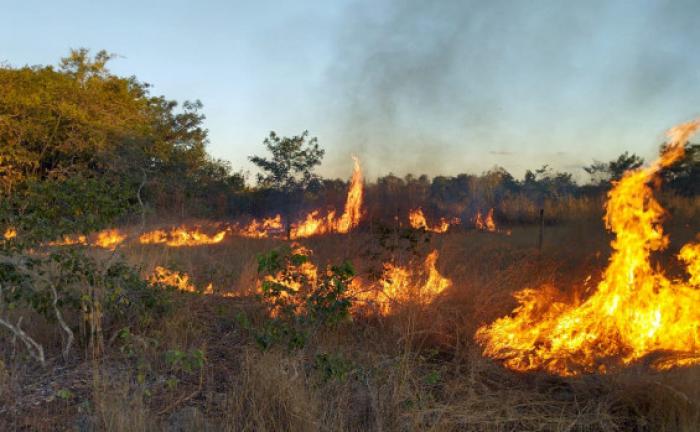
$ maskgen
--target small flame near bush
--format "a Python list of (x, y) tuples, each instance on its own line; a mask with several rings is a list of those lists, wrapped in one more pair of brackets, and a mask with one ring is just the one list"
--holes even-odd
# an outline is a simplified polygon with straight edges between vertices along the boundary
[(428, 232), (439, 233), (446, 233), (449, 229), (451, 225), (459, 224), (460, 222), (459, 218), (445, 219), (447, 218), (441, 218), (436, 226), (430, 226), (421, 208), (417, 208), (409, 212), (409, 222), (412, 228), (424, 230)]

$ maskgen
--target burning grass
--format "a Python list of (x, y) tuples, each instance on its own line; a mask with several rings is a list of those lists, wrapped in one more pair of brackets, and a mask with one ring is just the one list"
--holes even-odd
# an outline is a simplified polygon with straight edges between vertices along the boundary
[[(68, 362), (60, 374), (45, 376), (26, 368), (8, 369), (3, 394), (13, 411), (0, 417), (30, 429), (49, 430), (88, 421), (108, 430), (153, 430), (176, 424), (186, 429), (257, 430), (628, 430), (693, 430), (698, 423), (697, 367), (658, 373), (638, 368), (602, 376), (567, 378), (515, 373), (482, 356), (472, 337), (480, 322), (486, 322), (506, 311), (510, 293), (523, 286), (562, 285), (566, 282), (583, 284), (588, 274), (604, 264), (606, 257), (595, 253), (606, 248), (607, 236), (594, 226), (584, 231), (574, 225), (551, 228), (541, 255), (534, 250), (538, 231), (532, 228), (515, 229), (512, 236), (485, 236), (470, 230), (434, 237), (413, 252), (408, 241), (395, 255), (392, 273), (410, 272), (409, 291), (425, 286), (439, 286), (439, 295), (426, 296), (427, 302), (393, 302), (388, 313), (360, 313), (334, 330), (319, 330), (301, 351), (275, 345), (262, 351), (256, 341), (250, 339), (236, 317), (244, 313), (253, 325), (264, 326), (269, 318), (254, 297), (244, 295), (256, 278), (256, 255), (285, 244), (282, 240), (229, 236), (220, 243), (191, 248), (172, 248), (165, 245), (124, 244), (120, 251), (147, 270), (159, 265), (175, 271), (180, 282), (199, 291), (210, 283), (220, 291), (241, 294), (235, 298), (174, 292), (175, 300), (173, 313), (144, 324), (133, 323), (127, 331), (105, 327), (106, 351), (94, 362)], [(381, 264), (374, 278), (371, 259), (382, 247), (376, 233), (361, 232), (351, 237), (321, 236), (302, 241), (317, 270), (349, 258), (361, 278), (379, 288), (389, 281)], [(200, 349), (204, 354), (205, 366), (187, 371), (181, 364)], [(63, 388), (71, 391), (67, 401), (55, 395)], [(91, 410), (79, 408), (83, 400), (91, 401)], [(38, 390), (48, 386), (48, 397)]]
[(546, 285), (538, 289), (527, 288), (514, 294), (519, 304), (512, 316), (502, 318), (478, 330), (477, 338), (484, 346), (484, 354), (503, 360), (505, 365), (519, 371), (542, 370), (563, 375), (571, 375), (583, 372), (606, 372), (617, 365), (629, 365), (651, 355), (658, 357), (651, 362), (657, 370), (700, 363), (700, 345), (698, 327), (700, 320), (700, 291), (698, 287), (698, 244), (686, 244), (679, 255), (685, 261), (690, 277), (689, 281), (669, 279), (662, 270), (653, 267), (650, 253), (666, 249), (668, 241), (660, 223), (665, 211), (654, 197), (649, 183), (656, 179), (660, 170), (681, 157), (688, 138), (700, 126), (700, 122), (692, 122), (673, 129), (669, 132), (670, 142), (661, 158), (648, 167), (628, 173), (609, 191), (605, 224), (616, 236), (612, 243), (613, 253), (602, 279), (594, 290), (583, 299), (563, 297), (554, 286)]
[[(90, 286), (85, 304), (91, 307), (78, 322), (82, 333), (91, 335), (81, 347), (87, 355), (59, 358), (59, 333), (40, 316), (32, 316), (32, 328), (41, 329), (36, 340), (53, 353), (49, 373), (15, 360), (22, 349), (3, 334), (4, 363), (0, 363), (0, 429), (54, 430), (58, 429), (151, 430), (169, 428), (184, 430), (552, 430), (664, 430), (695, 431), (700, 424), (699, 368), (696, 343), (700, 245), (692, 240), (697, 207), (675, 212), (670, 227), (681, 241), (673, 251), (660, 225), (663, 210), (648, 185), (660, 168), (676, 155), (673, 147), (657, 165), (627, 175), (611, 192), (605, 220), (616, 236), (609, 251), (609, 236), (597, 224), (582, 222), (546, 227), (544, 248), (537, 250), (538, 227), (514, 227), (511, 236), (486, 235), (478, 231), (499, 232), (493, 209), (475, 219), (477, 230), (430, 225), (421, 210), (409, 214), (410, 225), (358, 227), (363, 213), (361, 177), (357, 163), (343, 215), (310, 213), (312, 222), (296, 224), (297, 245), (282, 239), (283, 222), (279, 216), (243, 224), (189, 224), (153, 230), (139, 236), (128, 230), (107, 230), (91, 238), (69, 237), (55, 244), (91, 244), (117, 252), (93, 251), (107, 263), (120, 253), (155, 285), (139, 293), (145, 299), (124, 295), (121, 287)], [(129, 306), (149, 303), (152, 312), (124, 321), (104, 314), (99, 306), (113, 295)], [(323, 326), (317, 316), (344, 305), (349, 299), (351, 316)], [(259, 269), (270, 265), (270, 251), (288, 246), (293, 257), (263, 275)], [(3, 237), (9, 242), (18, 234), (7, 231)], [(277, 343), (291, 338), (293, 345)], [(353, 236), (339, 235), (354, 229)], [(346, 261), (352, 265), (332, 267)]]

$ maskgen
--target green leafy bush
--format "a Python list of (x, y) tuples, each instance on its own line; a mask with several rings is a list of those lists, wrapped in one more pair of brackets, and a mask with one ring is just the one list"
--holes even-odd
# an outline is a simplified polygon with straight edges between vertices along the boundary
[(354, 275), (354, 270), (349, 263), (330, 266), (322, 273), (310, 261), (310, 251), (296, 245), (291, 248), (287, 247), (273, 250), (258, 257), (259, 297), (267, 311), (267, 318), (261, 325), (253, 326), (245, 315), (239, 315), (239, 323), (253, 334), (255, 339), (262, 348), (267, 348), (277, 342), (284, 342), (291, 349), (304, 347), (308, 340), (322, 327), (333, 327), (350, 318), (351, 298), (348, 292), (349, 285)]

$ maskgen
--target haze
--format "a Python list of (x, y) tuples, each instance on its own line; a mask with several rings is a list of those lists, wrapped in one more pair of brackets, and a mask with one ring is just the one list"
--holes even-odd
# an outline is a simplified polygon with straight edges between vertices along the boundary
[(104, 49), (121, 55), (110, 67), (118, 75), (133, 75), (154, 85), (153, 93), (181, 100), (202, 100), (210, 134), (210, 153), (231, 161), (234, 168), (254, 171), (246, 157), (262, 151), (261, 141), (271, 129), (288, 136), (308, 129), (328, 151), (320, 174), (347, 179), (351, 172), (350, 154), (358, 154), (370, 178), (388, 173), (438, 174), (479, 173), (499, 164), (518, 176), (545, 163), (583, 177), (579, 168), (595, 159), (608, 160), (628, 149), (650, 159), (655, 153), (667, 127), (700, 115), (700, 59), (698, 53), (700, 1), (483, 2), (349, 1), (332, 2), (121, 1), (113, 3), (80, 1), (1, 1), (4, 25), (0, 28), (0, 60), (13, 65), (54, 64), (72, 48)]

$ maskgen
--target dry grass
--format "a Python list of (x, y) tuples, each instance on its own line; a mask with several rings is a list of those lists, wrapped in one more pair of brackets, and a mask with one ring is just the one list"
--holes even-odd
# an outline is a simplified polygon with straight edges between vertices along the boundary
[[(455, 283), (450, 291), (428, 307), (408, 306), (387, 317), (359, 317), (335, 330), (319, 333), (303, 350), (290, 351), (282, 347), (261, 350), (234, 319), (240, 311), (263, 320), (253, 298), (226, 298), (181, 294), (173, 312), (146, 329), (132, 328), (136, 355), (126, 356), (118, 342), (108, 343), (103, 354), (94, 359), (54, 360), (47, 371), (39, 371), (19, 354), (0, 363), (1, 430), (97, 430), (122, 431), (186, 430), (267, 431), (506, 431), (517, 430), (576, 431), (633, 430), (692, 431), (700, 429), (700, 367), (660, 373), (645, 369), (643, 365), (608, 375), (564, 379), (541, 374), (517, 374), (482, 356), (472, 340), (476, 327), (512, 310), (512, 291), (546, 282), (573, 289), (590, 275), (595, 279), (607, 260), (609, 238), (598, 221), (583, 219), (574, 224), (547, 226), (543, 251), (537, 251), (537, 228), (516, 226), (510, 236), (461, 230), (444, 236), (419, 237), (414, 246), (396, 239), (397, 250), (390, 252), (380, 246), (377, 237), (366, 232), (304, 240), (314, 252), (314, 260), (321, 264), (349, 259), (361, 274), (370, 274), (388, 255), (405, 262), (413, 255), (423, 256), (435, 247), (439, 252), (438, 269)], [(171, 249), (158, 246), (131, 245), (123, 250), (128, 260), (148, 273), (157, 263), (193, 274), (197, 284), (214, 283), (215, 291), (247, 292), (255, 276), (255, 256), (282, 241), (232, 238), (217, 246)], [(171, 350), (185, 352), (202, 349), (206, 359), (203, 369), (190, 373), (172, 369), (162, 354)], [(319, 355), (327, 355), (343, 364), (342, 374), (329, 374), (318, 362)], [(693, 231), (681, 225), (670, 230), (688, 239)], [(70, 397), (58, 396), (61, 389), (70, 390)], [(672, 261), (670, 253), (661, 259)]]

